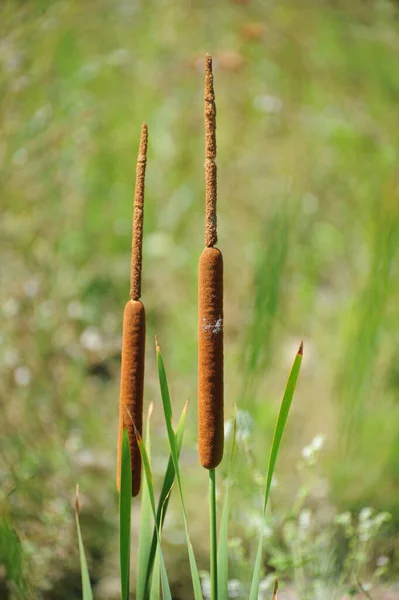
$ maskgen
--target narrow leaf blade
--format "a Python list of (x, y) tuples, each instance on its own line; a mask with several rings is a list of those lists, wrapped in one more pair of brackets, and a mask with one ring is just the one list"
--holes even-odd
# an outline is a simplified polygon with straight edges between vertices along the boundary
[[(136, 429), (136, 436), (142, 459), (144, 471), (149, 493), (150, 501), (154, 521), (156, 524), (156, 519), (155, 500), (151, 469), (149, 459), (142, 439)], [(160, 540), (160, 534), (157, 524), (156, 527), (158, 547), (157, 545), (160, 564), (162, 591), (163, 600), (172, 600), (170, 588), (163, 556)]]
[[(265, 516), (274, 471), (281, 442), (296, 386), (302, 362), (303, 352), (303, 343), (302, 341), (293, 363), (287, 382), (274, 431), (272, 444), (270, 453), (266, 483), (263, 510), (263, 516)], [(259, 584), (262, 565), (263, 537), (263, 523), (260, 536), (254, 568), (249, 600), (258, 600)]]
[(270, 492), (271, 485), (280, 445), (285, 428), (288, 416), (296, 386), (302, 362), (303, 354), (303, 344), (302, 341), (300, 347), (296, 356), (288, 378), (283, 398), (281, 403), (276, 425), (275, 427), (269, 461), (264, 501), (264, 513), (265, 513)]
[[(147, 481), (145, 480), (143, 487), (142, 485), (141, 503), (139, 541), (138, 564), (137, 578), (136, 595), (137, 600), (145, 600), (146, 579), (150, 561), (152, 534), (153, 529), (151, 504)], [(151, 467), (151, 449), (150, 426), (150, 422), (153, 406), (151, 403), (148, 412), (146, 427), (145, 446)], [(156, 549), (156, 533), (155, 536), (155, 544), (154, 548)]]
[(93, 600), (93, 596), (91, 586), (86, 557), (80, 525), (79, 516), (78, 485), (76, 491), (75, 516), (77, 529), (79, 550), (81, 571), (82, 586), (82, 590), (83, 600)]
[(200, 578), (194, 552), (189, 535), (187, 517), (181, 481), (178, 459), (176, 437), (172, 425), (172, 409), (164, 364), (158, 343), (157, 345), (157, 362), (162, 401), (170, 448), (172, 458), (176, 476), (183, 514), (185, 533), (189, 559), (190, 569), (194, 592), (195, 600), (203, 600)]
[[(169, 502), (171, 488), (172, 488), (175, 478), (175, 472), (172, 458), (170, 455), (164, 478), (157, 509), (156, 522), (160, 533), (161, 533), (168, 506)], [(157, 547), (157, 536), (156, 529), (154, 526), (151, 545), (147, 567), (145, 587), (145, 597), (147, 599), (153, 566), (155, 567), (154, 563)], [(186, 402), (181, 414), (181, 416), (176, 431), (176, 442), (178, 458), (179, 458), (183, 440), (185, 421), (187, 412), (188, 402)]]

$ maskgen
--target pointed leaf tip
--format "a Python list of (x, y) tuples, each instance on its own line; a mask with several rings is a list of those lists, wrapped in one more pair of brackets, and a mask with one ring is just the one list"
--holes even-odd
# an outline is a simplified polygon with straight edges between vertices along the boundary
[(150, 402), (148, 409), (147, 417), (147, 421), (150, 421), (153, 411), (154, 407), (154, 403), (152, 402)]
[(75, 497), (75, 510), (78, 515), (79, 512), (79, 484), (76, 484)]
[(303, 339), (300, 344), (300, 346), (298, 351), (298, 355), (304, 356), (303, 355)]
[(274, 585), (273, 596), (273, 600), (278, 600), (278, 581), (276, 578)]
[(155, 336), (155, 341), (156, 351), (157, 353), (160, 352), (160, 347), (157, 336)]

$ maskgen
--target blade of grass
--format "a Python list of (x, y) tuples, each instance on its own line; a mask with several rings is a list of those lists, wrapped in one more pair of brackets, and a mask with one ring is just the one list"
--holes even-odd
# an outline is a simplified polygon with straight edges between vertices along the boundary
[(233, 432), (226, 483), (226, 488), (219, 531), (219, 538), (217, 558), (218, 572), (218, 600), (228, 600), (228, 530), (229, 508), (229, 498), (230, 476), (235, 447), (236, 433), (236, 407), (233, 422)]
[(120, 567), (122, 600), (128, 600), (129, 596), (130, 574), (130, 542), (131, 520), (132, 479), (129, 441), (127, 429), (124, 427), (122, 435), (122, 454), (121, 463), (120, 486), (119, 511), (120, 519)]
[(158, 544), (157, 548), (159, 557), (163, 600), (172, 600), (170, 588), (165, 565), (161, 546), (160, 533), (156, 521), (156, 514), (154, 490), (152, 480), (152, 475), (148, 457), (143, 441), (138, 431), (136, 429), (136, 437), (142, 458), (145, 476), (147, 482), (151, 505), (154, 520), (157, 534), (157, 538)]
[[(175, 478), (175, 472), (172, 458), (170, 455), (158, 503), (156, 522), (161, 533), (169, 502), (170, 494)], [(145, 589), (145, 598), (148, 598), (148, 593), (151, 577), (157, 546), (157, 536), (155, 527), (154, 526), (150, 552), (147, 567)], [(178, 458), (179, 459), (183, 438), (186, 414), (187, 414), (188, 401), (187, 400), (182, 411), (176, 431), (176, 442)]]
[[(153, 529), (151, 504), (147, 482), (145, 481), (143, 486), (141, 498), (140, 528), (139, 537), (138, 567), (137, 576), (136, 596), (137, 600), (145, 600), (145, 591), (147, 571), (149, 563), (151, 549), (152, 533)], [(150, 426), (150, 421), (153, 409), (153, 404), (151, 403), (148, 410), (146, 428), (145, 445), (149, 461), (151, 467), (151, 449)], [(155, 535), (155, 549), (156, 547), (156, 533)]]
[(163, 360), (158, 343), (156, 343), (157, 361), (158, 371), (164, 415), (167, 428), (170, 449), (176, 476), (182, 508), (188, 554), (195, 600), (203, 600), (200, 579), (195, 557), (189, 534), (186, 510), (184, 500), (179, 467), (176, 440), (172, 425), (172, 411), (170, 398), (165, 369)]
[[(274, 431), (273, 439), (269, 459), (263, 510), (263, 516), (265, 516), (267, 504), (270, 492), (271, 484), (280, 445), (296, 386), (302, 361), (303, 351), (303, 343), (302, 341), (294, 361), (291, 371), (289, 375)], [(262, 562), (263, 538), (263, 522), (260, 536), (253, 574), (250, 593), (249, 600), (257, 600)]]
[(87, 564), (83, 541), (81, 532), (79, 518), (79, 488), (77, 484), (76, 489), (75, 512), (78, 539), (80, 560), (81, 572), (82, 586), (82, 590), (83, 600), (93, 600), (93, 598), (89, 574)]

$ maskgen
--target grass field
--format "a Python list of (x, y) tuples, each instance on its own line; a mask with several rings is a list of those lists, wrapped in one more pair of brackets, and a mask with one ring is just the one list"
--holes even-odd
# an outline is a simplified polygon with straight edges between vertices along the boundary
[[(399, 152), (397, 59), (399, 48), (397, 3), (317, 0), (188, 2), (100, 0), (34, 1), (2, 0), (0, 8), (0, 255), (0, 411), (0, 524), (2, 528), (0, 551), (15, 598), (36, 598), (80, 598), (80, 581), (72, 505), (76, 481), (80, 482), (83, 528), (98, 598), (110, 598), (117, 540), (115, 475), (122, 313), (128, 294), (134, 172), (141, 122), (147, 120), (149, 132), (142, 296), (147, 310), (146, 404), (155, 402), (153, 461), (164, 471), (167, 446), (156, 376), (154, 336), (161, 342), (176, 412), (191, 398), (182, 464), (193, 537), (203, 568), (207, 565), (202, 515), (198, 513), (198, 497), (206, 496), (206, 475), (198, 477), (196, 426), (197, 262), (203, 246), (203, 58), (206, 51), (213, 53), (218, 114), (219, 242), (225, 260), (225, 392), (227, 417), (236, 402), (242, 411), (243, 449), (235, 495), (237, 504), (237, 578), (243, 576), (253, 550), (250, 527), (243, 529), (260, 497), (256, 473), (265, 469), (273, 422), (289, 366), (302, 336), (305, 341), (304, 364), (277, 473), (275, 504), (285, 515), (303, 481), (296, 465), (315, 435), (326, 439), (311, 477), (319, 493), (310, 493), (306, 505), (356, 513), (367, 506), (392, 513), (392, 524), (375, 541), (366, 561), (371, 570), (379, 553), (388, 556), (391, 577), (399, 570), (395, 539), (399, 517), (399, 245)], [(176, 572), (176, 598), (185, 598), (182, 529), (172, 500), (165, 531), (169, 567)], [(12, 546), (30, 574), (25, 584), (7, 565)], [(1, 574), (0, 597), (9, 597)]]

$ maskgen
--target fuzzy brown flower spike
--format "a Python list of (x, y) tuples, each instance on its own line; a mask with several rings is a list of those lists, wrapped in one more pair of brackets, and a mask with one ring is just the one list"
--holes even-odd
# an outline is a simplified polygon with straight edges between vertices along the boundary
[(143, 231), (145, 174), (148, 132), (145, 122), (142, 127), (139, 151), (136, 170), (136, 180), (133, 219), (133, 230), (131, 264), (130, 299), (124, 309), (121, 374), (119, 428), (117, 473), (117, 488), (120, 489), (121, 447), (123, 426), (128, 429), (132, 472), (132, 496), (139, 494), (141, 478), (141, 454), (137, 443), (135, 429), (142, 436), (145, 345), (145, 310), (141, 300), (142, 243)]
[(223, 260), (221, 252), (214, 246), (217, 241), (216, 201), (217, 197), (216, 166), (216, 113), (211, 56), (207, 53), (205, 61), (205, 93), (204, 97), (205, 129), (205, 170), (206, 192), (205, 247), (199, 260), (198, 333), (198, 404), (199, 450), (200, 461), (203, 467), (209, 469), (215, 468), (222, 460), (224, 443), (223, 374)]

